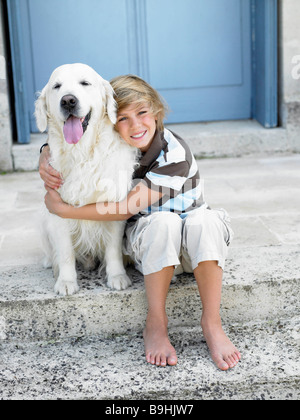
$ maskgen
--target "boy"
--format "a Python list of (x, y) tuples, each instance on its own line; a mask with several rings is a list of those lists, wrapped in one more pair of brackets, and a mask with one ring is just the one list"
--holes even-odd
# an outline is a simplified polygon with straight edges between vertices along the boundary
[(126, 199), (118, 203), (97, 203), (77, 208), (64, 203), (55, 189), (59, 187), (62, 181), (58, 173), (48, 164), (49, 156), (49, 148), (44, 148), (40, 160), (40, 174), (46, 185), (47, 193), (44, 200), (49, 211), (61, 217), (68, 218), (92, 220), (127, 220), (124, 243), (124, 252), (134, 260), (136, 267), (144, 276), (148, 305), (148, 311), (144, 337), (146, 358), (147, 362), (158, 366), (177, 365), (176, 351), (169, 340), (167, 327), (168, 321), (165, 309), (167, 295), (175, 267), (181, 266), (184, 271), (194, 273), (198, 286), (203, 307), (201, 322), (202, 329), (213, 360), (219, 369), (226, 370), (235, 366), (242, 356), (223, 331), (220, 316), (222, 277), (227, 251), (232, 235), (227, 214), (224, 210), (211, 210), (203, 200), (199, 179), (199, 174), (196, 162), (190, 150), (183, 140), (163, 126), (165, 107), (157, 92), (144, 81), (136, 76), (127, 75), (115, 78), (111, 81), (118, 107), (117, 122), (115, 128), (126, 143), (139, 149), (141, 155), (138, 167), (135, 172), (136, 187), (131, 190)]

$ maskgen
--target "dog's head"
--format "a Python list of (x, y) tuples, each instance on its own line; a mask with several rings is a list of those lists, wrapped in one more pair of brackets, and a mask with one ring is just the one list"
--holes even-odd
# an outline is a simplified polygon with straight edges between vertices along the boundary
[(113, 97), (113, 90), (109, 82), (105, 80), (95, 71), (90, 67), (84, 64), (77, 63), (64, 65), (54, 70), (47, 84), (43, 89), (35, 104), (35, 115), (38, 129), (42, 132), (46, 130), (49, 118), (54, 119), (56, 123), (62, 128), (65, 139), (69, 144), (76, 144), (81, 138), (87, 129), (90, 122), (99, 120), (107, 115), (112, 124), (116, 124), (116, 104)]

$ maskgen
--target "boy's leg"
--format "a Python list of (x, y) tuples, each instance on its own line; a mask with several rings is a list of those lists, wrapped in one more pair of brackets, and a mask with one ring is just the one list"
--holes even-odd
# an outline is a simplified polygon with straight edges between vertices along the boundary
[(177, 359), (175, 350), (169, 341), (167, 329), (168, 321), (165, 309), (166, 300), (170, 284), (174, 271), (174, 266), (179, 265), (180, 261), (179, 257), (181, 244), (182, 226), (182, 220), (178, 215), (168, 212), (158, 212), (149, 216), (139, 219), (134, 226), (126, 231), (127, 238), (124, 247), (127, 255), (130, 255), (135, 262), (137, 268), (144, 274), (145, 284), (148, 302), (148, 310), (147, 321), (144, 333), (144, 337), (146, 356), (148, 362), (159, 366), (176, 365)]
[[(216, 364), (220, 369), (225, 370), (235, 366), (238, 362), (241, 356), (238, 351), (225, 334), (222, 327), (220, 315), (220, 311), (223, 269), (228, 250), (228, 246), (233, 236), (228, 216), (224, 210), (220, 210), (216, 211), (203, 208), (198, 210), (193, 212), (186, 218), (183, 236), (183, 265), (186, 270), (193, 271), (197, 282), (202, 302), (203, 308), (201, 323), (202, 329), (213, 359)], [(187, 256), (186, 261), (186, 265), (184, 265), (185, 256)]]
[(177, 364), (177, 360), (176, 351), (169, 341), (167, 328), (168, 322), (165, 308), (167, 295), (174, 271), (174, 266), (162, 268), (161, 271), (144, 276), (148, 303), (148, 312), (146, 326), (144, 330), (144, 338), (146, 357), (147, 362), (158, 366), (175, 365)]
[(194, 272), (203, 306), (201, 324), (206, 341), (211, 353), (212, 359), (221, 370), (226, 370), (235, 366), (241, 358), (241, 354), (231, 342), (223, 330), (221, 322), (220, 313), (222, 282), (223, 271), (221, 267), (219, 267), (217, 261), (206, 261), (199, 263)]

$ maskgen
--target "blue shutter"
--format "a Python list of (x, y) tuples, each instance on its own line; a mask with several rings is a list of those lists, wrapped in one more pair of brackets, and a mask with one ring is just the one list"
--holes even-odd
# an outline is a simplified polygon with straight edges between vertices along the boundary
[(26, 88), (24, 84), (26, 81), (25, 67), (25, 62), (21, 24), (22, 15), (21, 6), (22, 2), (19, 0), (7, 0), (8, 17), (9, 21), (10, 42), (12, 63), (15, 102), (16, 118), (17, 134), (19, 143), (29, 143), (30, 139), (29, 111)]
[(253, 118), (259, 121), (264, 127), (269, 128), (276, 127), (278, 123), (277, 80), (277, 0), (252, 0), (253, 36)]

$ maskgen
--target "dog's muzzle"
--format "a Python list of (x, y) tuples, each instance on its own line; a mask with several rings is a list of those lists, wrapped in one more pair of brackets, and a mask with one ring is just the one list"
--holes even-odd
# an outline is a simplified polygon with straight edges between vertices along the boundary
[(63, 129), (64, 137), (67, 143), (70, 144), (77, 144), (85, 132), (88, 126), (90, 118), (91, 118), (91, 111), (89, 111), (89, 112), (86, 116), (82, 118), (78, 118), (78, 117), (72, 114), (70, 114), (66, 121), (65, 121)]
[(77, 144), (85, 132), (88, 126), (91, 115), (91, 111), (84, 117), (79, 117), (79, 101), (77, 97), (71, 94), (67, 94), (69, 95), (65, 95), (61, 98), (60, 105), (61, 109), (65, 118), (65, 121), (63, 131), (65, 139), (68, 144)]

